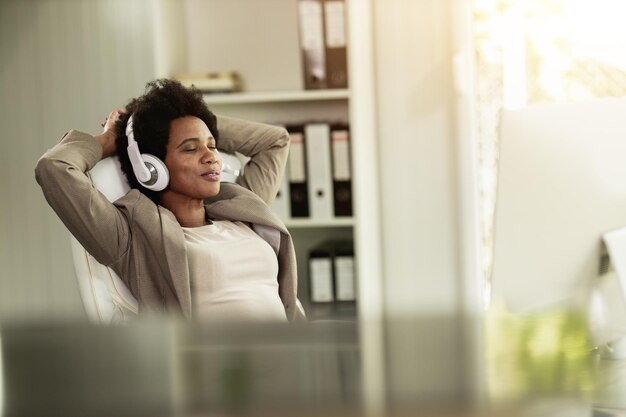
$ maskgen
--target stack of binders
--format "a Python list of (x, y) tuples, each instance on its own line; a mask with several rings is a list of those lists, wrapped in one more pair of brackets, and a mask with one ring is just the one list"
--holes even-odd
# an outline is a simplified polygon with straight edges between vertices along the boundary
[(333, 124), (316, 122), (300, 125), (290, 125), (286, 126), (291, 138), (291, 142), (287, 167), (279, 192), (273, 205), (275, 211), (283, 220), (302, 218), (324, 221), (339, 217), (352, 217), (352, 190), (350, 154), (350, 137), (349, 126), (344, 123)]
[(298, 0), (300, 42), (304, 74), (305, 89), (344, 88), (348, 88), (347, 55), (346, 13), (344, 0)]
[(356, 299), (356, 290), (353, 242), (345, 240), (330, 240), (312, 249), (309, 253), (309, 293), (311, 306), (333, 306), (336, 310), (348, 306), (354, 306)]

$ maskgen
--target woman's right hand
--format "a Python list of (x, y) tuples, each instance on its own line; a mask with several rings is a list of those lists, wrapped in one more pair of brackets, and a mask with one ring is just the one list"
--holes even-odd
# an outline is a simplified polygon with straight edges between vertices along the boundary
[(102, 159), (116, 154), (116, 140), (115, 125), (119, 119), (120, 115), (126, 112), (124, 108), (118, 108), (110, 113), (103, 124), (103, 132), (99, 135), (95, 136), (95, 139), (99, 141), (101, 145), (103, 150), (103, 154)]

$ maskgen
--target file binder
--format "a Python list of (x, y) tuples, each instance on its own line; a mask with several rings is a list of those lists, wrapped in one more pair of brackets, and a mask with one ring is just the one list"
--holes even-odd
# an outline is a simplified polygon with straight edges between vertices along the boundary
[(332, 254), (328, 246), (320, 246), (310, 251), (309, 256), (309, 289), (310, 301), (313, 303), (332, 303), (334, 300), (334, 294)]
[(290, 135), (290, 145), (287, 174), (288, 179), (289, 211), (292, 218), (310, 217), (308, 193), (306, 151), (305, 146), (304, 127), (300, 125), (298, 126), (288, 126), (287, 129)]
[(307, 176), (308, 190), (310, 205), (310, 216), (312, 219), (321, 220), (333, 218), (332, 174), (331, 161), (330, 138), (330, 126), (326, 123), (313, 123), (305, 125), (305, 143), (307, 159)]
[(326, 88), (347, 88), (348, 84), (347, 57), (346, 15), (344, 0), (323, 0), (324, 9), (325, 47), (326, 83)]
[(336, 309), (347, 306), (353, 305), (356, 300), (356, 294), (353, 241), (348, 240), (328, 240), (312, 249), (309, 253), (309, 290), (312, 303), (334, 303)]
[(333, 260), (334, 280), (334, 292), (336, 301), (341, 302), (352, 302), (356, 301), (355, 273), (354, 264), (354, 257), (353, 242), (347, 241), (333, 243), (335, 247)]
[(333, 190), (334, 216), (352, 216), (352, 190), (351, 171), (350, 136), (348, 125), (334, 125), (331, 129), (332, 167), (333, 179)]
[(325, 53), (324, 30), (324, 17), (322, 0), (299, 0), (298, 5), (300, 45), (302, 56), (305, 89), (317, 89), (326, 88), (326, 70)]

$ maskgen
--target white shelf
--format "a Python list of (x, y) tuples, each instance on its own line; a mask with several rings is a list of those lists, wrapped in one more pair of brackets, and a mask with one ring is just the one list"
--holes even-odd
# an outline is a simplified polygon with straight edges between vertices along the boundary
[(305, 90), (283, 91), (259, 92), (228, 93), (224, 94), (204, 94), (203, 96), (206, 103), (210, 105), (221, 104), (269, 103), (274, 102), (291, 102), (314, 101), (337, 100), (344, 100), (348, 99), (350, 94), (348, 89), (330, 89), (326, 90)]
[(347, 217), (343, 218), (336, 218), (325, 220), (313, 220), (308, 218), (298, 219), (291, 219), (285, 220), (285, 225), (289, 228), (313, 228), (336, 227), (349, 227), (354, 226), (355, 222), (353, 217)]

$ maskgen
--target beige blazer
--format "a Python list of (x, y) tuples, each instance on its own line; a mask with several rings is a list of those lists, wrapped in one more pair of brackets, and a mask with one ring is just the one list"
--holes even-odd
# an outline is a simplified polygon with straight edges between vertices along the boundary
[[(183, 231), (172, 212), (155, 204), (135, 188), (112, 204), (93, 186), (86, 173), (102, 158), (102, 146), (90, 135), (72, 130), (59, 143), (40, 158), (35, 169), (36, 177), (48, 202), (69, 230), (95, 259), (113, 269), (125, 282), (138, 300), (140, 313), (150, 311), (171, 312), (193, 318), (188, 267)], [(288, 156), (289, 136), (285, 129), (268, 125), (218, 116), (219, 148), (229, 152), (237, 151), (250, 157), (240, 184), (222, 184), (220, 194), (205, 201), (205, 209), (211, 218), (241, 221), (249, 224), (276, 250), (279, 267), (278, 279), (280, 296), (289, 320), (304, 319), (304, 312), (296, 306), (297, 294), (296, 258), (291, 236), (283, 223), (268, 206), (276, 195)]]

